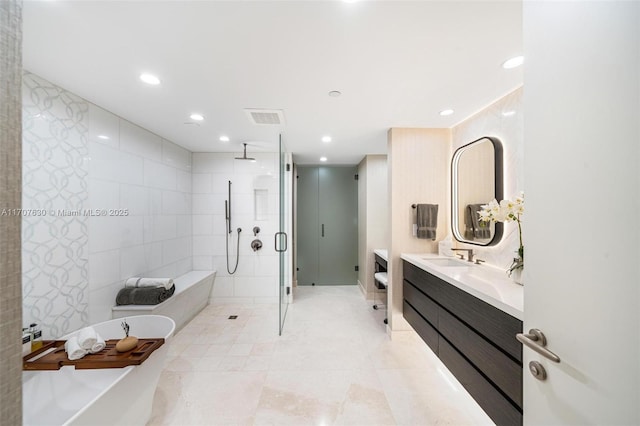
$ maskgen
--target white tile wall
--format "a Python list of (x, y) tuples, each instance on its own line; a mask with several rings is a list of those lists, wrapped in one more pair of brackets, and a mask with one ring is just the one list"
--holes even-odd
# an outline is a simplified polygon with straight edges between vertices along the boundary
[[(94, 190), (89, 199), (98, 201), (101, 207), (125, 209), (129, 215), (122, 217), (102, 217), (90, 218), (89, 225), (90, 230), (89, 245), (92, 262), (90, 268), (105, 272), (110, 266), (119, 273), (109, 273), (110, 279), (94, 277), (101, 283), (97, 294), (92, 294), (90, 299), (95, 303), (97, 312), (90, 314), (95, 319), (104, 320), (103, 315), (111, 315), (110, 309), (123, 280), (133, 276), (176, 277), (192, 269), (191, 166), (191, 156), (190, 152), (96, 106), (90, 105), (90, 117), (101, 123), (109, 123), (114, 130), (119, 123), (119, 131), (105, 143), (97, 141), (90, 144), (92, 154), (89, 172), (90, 186)], [(109, 298), (109, 306), (101, 304), (103, 296)]]
[[(217, 153), (194, 153), (192, 182), (193, 196), (193, 269), (217, 269), (216, 281), (212, 295), (212, 302), (255, 303), (276, 301), (278, 294), (278, 257), (273, 246), (273, 238), (278, 226), (278, 206), (277, 153), (251, 153), (257, 162), (233, 160), (242, 154)], [(240, 237), (240, 254), (238, 268), (235, 274), (231, 275), (227, 272), (227, 258), (225, 252), (225, 241), (229, 236), (226, 228), (224, 203), (227, 198), (229, 179), (232, 183), (232, 234), (229, 239), (229, 267), (234, 268), (236, 257), (237, 227), (243, 228)], [(254, 213), (254, 189), (267, 189), (269, 212), (266, 220), (256, 220)], [(263, 248), (257, 252), (252, 251), (250, 244), (254, 238), (252, 230), (255, 225), (261, 228), (258, 238), (263, 241)]]
[(157, 162), (145, 159), (144, 162), (144, 184), (146, 187), (172, 190), (176, 190), (177, 184), (177, 170), (173, 167), (167, 166)]
[(91, 174), (91, 179), (99, 179), (121, 183), (137, 185), (143, 185), (144, 181), (144, 163), (143, 158), (120, 151), (116, 148), (97, 142), (89, 142), (89, 146)]
[[(111, 318), (111, 308), (124, 279), (136, 275), (176, 277), (192, 269), (194, 243), (192, 237), (192, 153), (30, 73), (25, 73), (23, 92), (25, 124), (24, 139), (24, 207), (54, 209), (107, 209), (107, 216), (60, 217), (55, 215), (29, 218), (23, 222), (23, 263), (24, 323), (34, 321), (42, 324), (45, 337), (52, 338), (89, 324)], [(56, 188), (54, 176), (66, 176), (65, 188)], [(68, 129), (63, 140), (54, 134), (57, 125)], [(125, 210), (124, 216), (109, 214), (109, 210)], [(46, 158), (41, 155), (44, 151), (53, 153)], [(207, 262), (201, 259), (197, 263), (202, 266)]]
[(167, 140), (163, 139), (162, 142), (162, 160), (163, 164), (170, 166), (185, 172), (191, 172), (192, 166), (191, 152)]
[(120, 121), (118, 117), (100, 108), (95, 108), (89, 118), (89, 141), (103, 144), (112, 148), (119, 149)]
[(91, 266), (89, 270), (89, 285), (90, 291), (97, 290), (121, 279), (120, 268), (120, 250), (109, 250), (96, 253), (89, 255), (89, 263)]
[(142, 158), (152, 160), (158, 162), (162, 162), (162, 139), (158, 136), (130, 122), (120, 119), (120, 150), (134, 154)]

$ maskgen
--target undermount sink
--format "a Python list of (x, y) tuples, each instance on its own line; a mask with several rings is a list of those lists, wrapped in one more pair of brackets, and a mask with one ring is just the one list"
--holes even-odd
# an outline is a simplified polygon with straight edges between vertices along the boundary
[(431, 263), (435, 266), (446, 267), (468, 267), (470, 262), (460, 261), (455, 259), (445, 258), (432, 258), (426, 257), (422, 259), (426, 262)]

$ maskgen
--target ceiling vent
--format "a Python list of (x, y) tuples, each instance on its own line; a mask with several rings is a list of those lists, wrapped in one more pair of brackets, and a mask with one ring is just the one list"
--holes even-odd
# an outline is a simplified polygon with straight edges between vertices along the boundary
[(243, 111), (245, 111), (249, 119), (253, 124), (258, 125), (284, 125), (285, 121), (284, 119), (284, 115), (282, 110), (267, 109), (254, 109), (248, 108)]

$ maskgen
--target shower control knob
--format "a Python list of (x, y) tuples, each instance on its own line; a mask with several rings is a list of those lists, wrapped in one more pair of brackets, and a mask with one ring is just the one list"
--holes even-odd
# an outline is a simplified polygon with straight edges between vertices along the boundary
[(251, 248), (252, 248), (254, 252), (259, 250), (262, 248), (262, 244), (261, 240), (257, 239), (254, 239), (251, 243)]
[(254, 236), (258, 236), (256, 235), (260, 232), (260, 228), (258, 226), (254, 226), (253, 229)]

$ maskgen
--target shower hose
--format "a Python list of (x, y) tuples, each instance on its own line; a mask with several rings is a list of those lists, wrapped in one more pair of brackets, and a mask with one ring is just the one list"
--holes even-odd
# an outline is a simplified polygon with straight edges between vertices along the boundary
[(241, 228), (237, 228), (236, 261), (236, 262), (232, 272), (230, 269), (229, 264), (229, 236), (228, 234), (225, 240), (226, 242), (226, 262), (227, 272), (231, 275), (235, 273), (238, 267), (239, 259), (239, 241), (241, 230), (242, 232)]

